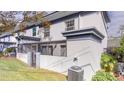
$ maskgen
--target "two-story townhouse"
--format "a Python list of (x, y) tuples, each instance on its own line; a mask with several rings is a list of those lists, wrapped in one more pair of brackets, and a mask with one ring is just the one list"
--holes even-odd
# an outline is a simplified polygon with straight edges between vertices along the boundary
[(3, 51), (7, 48), (11, 48), (9, 47), (13, 48), (11, 47), (16, 48), (16, 40), (12, 33), (11, 32), (7, 32), (1, 35), (0, 36), (0, 51)]
[[(51, 24), (49, 28), (45, 28), (40, 24), (38, 23), (31, 25), (26, 28), (24, 32), (21, 32), (21, 35), (18, 36), (19, 40), (18, 45), (19, 45), (18, 49), (20, 53), (17, 54), (17, 58), (31, 65), (35, 64), (35, 66), (40, 66), (38, 67), (44, 68), (55, 71), (65, 74), (67, 74), (67, 72), (68, 68), (74, 65), (74, 58), (78, 59), (76, 64), (84, 69), (84, 77), (86, 80), (90, 80), (92, 76), (96, 71), (100, 69), (100, 61), (101, 55), (107, 47), (107, 23), (110, 21), (107, 12), (101, 11), (59, 11), (51, 13), (45, 16), (44, 15), (44, 19), (49, 21)], [(29, 52), (39, 52), (42, 54), (38, 57), (36, 57), (36, 62), (34, 62), (33, 56), (32, 59), (32, 63), (28, 62), (29, 60), (28, 55), (24, 56)], [(37, 65), (37, 61), (41, 61), (38, 63)]]
[(20, 45), (21, 50), (24, 50), (25, 52), (30, 50), (34, 51), (38, 51), (45, 55), (50, 55), (61, 56), (61, 55), (65, 56), (67, 55), (66, 46), (66, 38), (63, 34), (67, 33), (65, 32), (74, 31), (72, 32), (76, 31), (88, 29), (92, 28), (97, 30), (102, 34), (105, 36), (102, 43), (102, 47), (105, 48), (107, 47), (107, 33), (106, 31), (107, 27), (107, 23), (109, 20), (107, 15), (106, 12), (99, 12), (93, 11), (95, 12), (85, 11), (62, 11), (60, 12), (54, 12), (45, 16), (44, 15), (44, 19), (49, 20), (51, 24), (49, 29), (48, 27), (47, 29), (38, 24), (29, 25), (23, 33), (22, 31), (20, 38), (21, 38), (20, 43), (21, 47)]

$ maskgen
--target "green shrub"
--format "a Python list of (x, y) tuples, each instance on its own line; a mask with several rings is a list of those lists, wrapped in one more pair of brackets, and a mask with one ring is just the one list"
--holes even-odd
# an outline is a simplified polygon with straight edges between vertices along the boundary
[(0, 53), (0, 57), (3, 57), (3, 53), (1, 51)]
[(116, 65), (117, 61), (114, 57), (108, 54), (102, 54), (101, 59), (101, 65), (102, 69), (103, 69), (107, 72), (111, 72), (115, 70)]
[(116, 59), (121, 62), (124, 62), (124, 37), (122, 37), (120, 41), (120, 47), (114, 48), (114, 51), (111, 52), (114, 52)]
[(117, 81), (117, 79), (112, 73), (103, 71), (99, 71), (95, 73), (97, 74), (93, 76), (92, 79), (94, 81)]
[(3, 52), (7, 53), (5, 54), (13, 52), (14, 49), (12, 48), (8, 48)]

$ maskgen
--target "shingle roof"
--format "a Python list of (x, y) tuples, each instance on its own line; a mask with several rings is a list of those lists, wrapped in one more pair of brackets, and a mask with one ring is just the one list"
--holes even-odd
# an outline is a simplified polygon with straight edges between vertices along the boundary
[(74, 14), (79, 12), (81, 11), (58, 11), (54, 12), (43, 17), (47, 20), (52, 21), (66, 16)]
[(0, 38), (7, 37), (7, 36), (11, 36), (13, 34), (10, 32), (5, 32), (4, 34), (0, 35)]

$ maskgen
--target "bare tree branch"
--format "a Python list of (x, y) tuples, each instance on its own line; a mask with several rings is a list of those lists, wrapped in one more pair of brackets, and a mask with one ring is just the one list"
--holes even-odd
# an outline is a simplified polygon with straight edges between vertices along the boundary
[(43, 11), (0, 11), (0, 32), (6, 32), (14, 30), (15, 27), (18, 23), (21, 31), (24, 30), (24, 29), (28, 23), (40, 22), (43, 23), (44, 28), (45, 27), (49, 27), (50, 25), (50, 23), (46, 20), (43, 19)]

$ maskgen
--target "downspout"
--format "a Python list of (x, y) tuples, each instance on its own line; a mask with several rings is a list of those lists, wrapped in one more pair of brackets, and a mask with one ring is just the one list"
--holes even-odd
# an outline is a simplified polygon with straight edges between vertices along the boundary
[(78, 31), (80, 28), (80, 14), (79, 12), (78, 21)]
[(17, 38), (18, 36), (17, 41), (17, 53), (21, 52), (18, 50), (20, 49), (19, 42), (19, 32), (17, 32)]
[(106, 32), (106, 33), (108, 37), (107, 28), (108, 25), (105, 21), (105, 20), (103, 12), (101, 12), (101, 17), (102, 15), (103, 22)]

